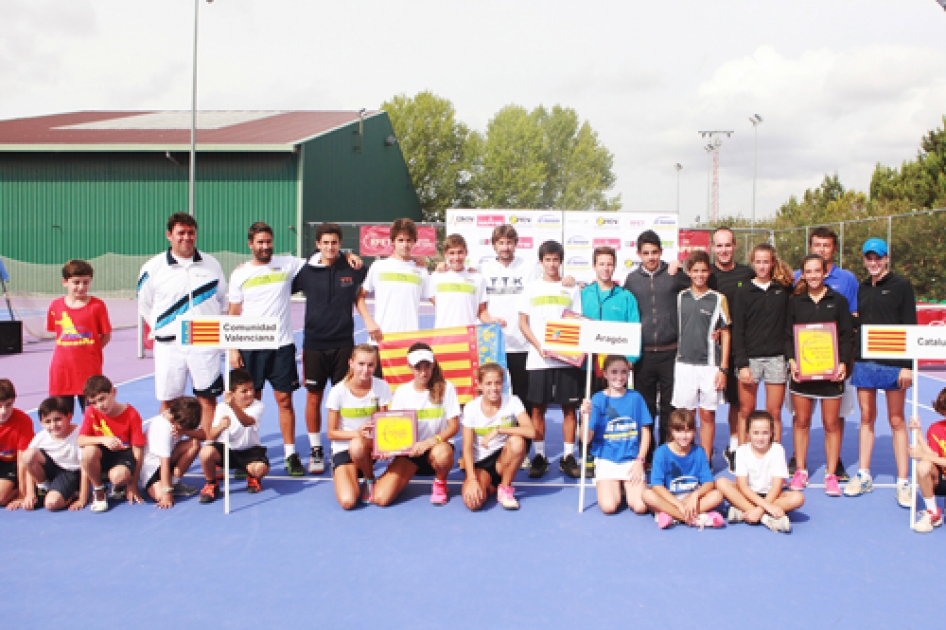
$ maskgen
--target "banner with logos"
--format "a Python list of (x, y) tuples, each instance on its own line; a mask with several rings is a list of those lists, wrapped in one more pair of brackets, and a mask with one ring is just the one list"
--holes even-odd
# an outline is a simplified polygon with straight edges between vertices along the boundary
[(508, 223), (515, 227), (519, 236), (517, 256), (538, 262), (537, 251), (542, 242), (552, 239), (562, 243), (565, 249), (563, 275), (570, 275), (583, 282), (594, 281), (591, 257), (594, 248), (600, 245), (608, 245), (615, 248), (617, 255), (615, 278), (621, 281), (639, 260), (636, 251), (636, 238), (644, 230), (651, 229), (658, 233), (662, 242), (665, 260), (674, 260), (678, 255), (678, 216), (673, 213), (603, 212), (537, 210), (476, 210), (450, 209), (446, 215), (446, 234), (459, 233), (466, 239), (470, 250), (468, 264), (478, 266), (481, 262), (496, 257), (491, 242), (492, 231), (496, 226)]
[(683, 229), (679, 231), (679, 260), (684, 261), (692, 250), (699, 249), (710, 252), (711, 234), (710, 230), (695, 230)]
[[(391, 256), (393, 252), (393, 246), (390, 239), (390, 226), (382, 225), (360, 226), (360, 240), (359, 255), (364, 256)], [(436, 228), (431, 226), (418, 226), (418, 240), (413, 250), (413, 256), (438, 256)]]

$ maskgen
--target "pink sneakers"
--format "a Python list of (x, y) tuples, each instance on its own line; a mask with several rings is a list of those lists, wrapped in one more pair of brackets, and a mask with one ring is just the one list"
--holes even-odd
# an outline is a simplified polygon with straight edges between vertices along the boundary
[(797, 469), (793, 476), (789, 486), (790, 490), (797, 491), (803, 491), (809, 484), (809, 476), (807, 471), (802, 469)]
[(825, 475), (825, 495), (833, 497), (840, 497), (842, 493), (838, 481), (838, 477), (833, 474)]
[(675, 524), (675, 520), (668, 513), (660, 511), (656, 516), (656, 520), (657, 524), (660, 529), (666, 529), (671, 527)]
[(520, 506), (514, 495), (514, 490), (512, 486), (498, 485), (497, 498), (499, 503), (504, 509), (511, 510), (518, 510)]
[(448, 500), (447, 488), (447, 484), (445, 480), (436, 479), (433, 483), (430, 499), (430, 501), (433, 505), (442, 506), (446, 504)]

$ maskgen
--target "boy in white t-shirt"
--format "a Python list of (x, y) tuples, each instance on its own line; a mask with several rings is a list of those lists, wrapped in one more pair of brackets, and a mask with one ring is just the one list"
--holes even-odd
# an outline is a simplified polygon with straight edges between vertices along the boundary
[(184, 484), (180, 480), (190, 467), (199, 452), (201, 443), (205, 435), (200, 426), (201, 409), (199, 401), (195, 397), (181, 396), (170, 401), (168, 409), (149, 421), (143, 460), (139, 480), (142, 489), (157, 503), (157, 507), (163, 509), (174, 507), (174, 496), (191, 496), (197, 493), (197, 489)]
[(466, 270), (465, 263), (468, 251), (465, 239), (460, 234), (454, 234), (447, 237), (444, 242), (444, 253), (448, 270), (431, 274), (428, 278), (428, 287), (426, 292), (435, 307), (435, 319), (434, 328), (444, 328), (475, 325), (478, 319), (484, 323), (498, 323), (502, 326), (506, 326), (506, 320), (492, 318), (488, 312), (484, 277), (480, 274)]
[(217, 407), (211, 429), (207, 437), (214, 444), (205, 444), (200, 451), (200, 459), (206, 482), (199, 499), (199, 503), (211, 503), (219, 497), (220, 493), (215, 469), (223, 463), (223, 444), (220, 439), (224, 431), (229, 429), (230, 468), (247, 470), (247, 492), (256, 493), (262, 490), (260, 479), (268, 473), (270, 464), (265, 449), (261, 444), (259, 434), (259, 423), (264, 411), (263, 403), (255, 399), (252, 375), (244, 369), (235, 369), (230, 372), (230, 391), (224, 394), (224, 403)]
[(582, 394), (582, 373), (580, 369), (549, 357), (541, 345), (547, 321), (561, 318), (566, 310), (580, 311), (580, 293), (578, 287), (563, 287), (560, 270), (565, 250), (559, 242), (549, 240), (540, 245), (538, 255), (543, 268), (543, 277), (526, 285), (519, 307), (519, 328), (530, 345), (526, 366), (529, 376), (528, 392), (525, 397), (533, 404), (532, 419), (535, 430), (535, 452), (529, 472), (529, 478), (541, 478), (548, 470), (548, 461), (545, 454), (545, 413), (549, 403), (561, 405), (563, 413), (564, 452), (559, 468), (569, 477), (580, 478), (580, 469), (574, 455), (576, 431), (576, 409)]
[(83, 509), (89, 500), (89, 484), (86, 476), (81, 470), (81, 451), (77, 442), (80, 427), (71, 423), (73, 412), (73, 403), (71, 397), (49, 397), (42, 402), (38, 410), (43, 430), (34, 436), (24, 454), (24, 466), (27, 478), (24, 488), (22, 500), (11, 501), (7, 508), (32, 510), (42, 504), (48, 511), (58, 511), (68, 508), (74, 511)]
[(790, 533), (792, 528), (787, 513), (804, 505), (804, 494), (797, 491), (782, 491), (783, 483), (789, 476), (784, 450), (781, 444), (773, 441), (775, 423), (773, 417), (766, 411), (753, 411), (747, 419), (749, 442), (738, 447), (735, 456), (735, 483), (722, 477), (716, 481), (717, 488), (730, 503), (728, 518), (730, 523), (746, 522), (753, 524), (762, 523), (774, 532)]
[[(419, 312), (421, 300), (427, 297), (426, 292), (428, 273), (427, 269), (419, 266), (410, 256), (417, 241), (417, 227), (411, 219), (402, 218), (393, 222), (390, 229), (390, 237), (394, 250), (392, 257), (373, 262), (362, 286), (363, 295), (374, 294), (374, 319), (367, 318), (365, 322), (371, 343), (381, 343), (384, 334), (415, 331), (419, 329)], [(375, 375), (381, 377), (380, 362)]]

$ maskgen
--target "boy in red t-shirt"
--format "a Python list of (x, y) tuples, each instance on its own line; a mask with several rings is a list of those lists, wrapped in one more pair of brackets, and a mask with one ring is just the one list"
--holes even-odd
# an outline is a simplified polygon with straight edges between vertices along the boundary
[[(927, 443), (919, 442), (910, 449), (910, 455), (915, 461), (917, 480), (926, 509), (920, 514), (913, 530), (922, 533), (928, 533), (943, 524), (943, 510), (937, 507), (936, 496), (946, 496), (946, 433), (946, 418), (932, 424), (927, 431)], [(933, 403), (934, 410), (941, 415), (946, 416), (946, 388), (944, 388)], [(918, 416), (912, 416), (909, 426), (910, 431), (922, 429)]]
[(23, 489), (19, 486), (21, 479), (25, 484), (28, 479), (24, 465), (24, 455), (34, 435), (33, 421), (22, 411), (14, 408), (16, 392), (12, 382), (7, 379), (0, 379), (0, 506), (5, 506), (24, 496)]
[(71, 260), (62, 267), (62, 283), (66, 291), (66, 296), (55, 300), (50, 304), (47, 314), (47, 331), (56, 333), (56, 343), (49, 371), (49, 395), (66, 397), (71, 401), (78, 396), (80, 406), (84, 412), (86, 401), (82, 390), (89, 377), (103, 373), (103, 350), (109, 341), (112, 331), (107, 309), (103, 301), (88, 294), (94, 268), (87, 262), (80, 260)]
[[(83, 389), (89, 405), (80, 428), (78, 444), (82, 449), (82, 468), (93, 487), (92, 512), (105, 512), (108, 508), (108, 498), (121, 500), (127, 497), (128, 503), (143, 503), (137, 483), (143, 458), (143, 448), (146, 442), (139, 413), (130, 404), (120, 403), (116, 400), (117, 390), (106, 376), (97, 375), (89, 378)], [(103, 474), (112, 482), (113, 489), (111, 497), (107, 497)]]

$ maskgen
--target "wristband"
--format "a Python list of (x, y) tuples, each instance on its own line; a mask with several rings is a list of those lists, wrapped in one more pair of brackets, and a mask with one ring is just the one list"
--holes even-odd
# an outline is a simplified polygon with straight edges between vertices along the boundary
[(438, 444), (443, 443), (444, 439), (440, 436), (439, 432), (438, 434), (435, 434), (434, 438)]

